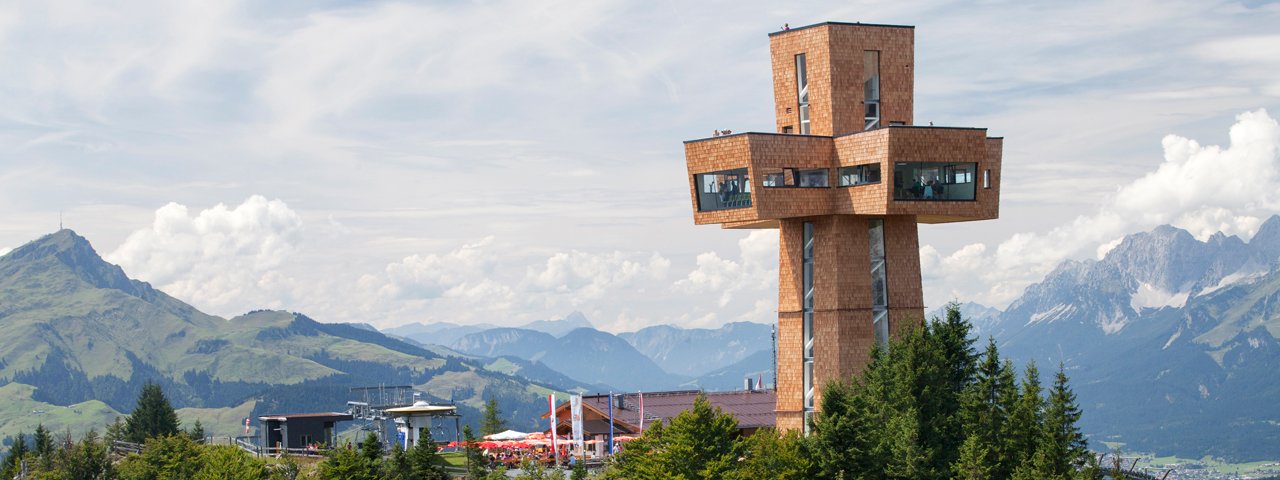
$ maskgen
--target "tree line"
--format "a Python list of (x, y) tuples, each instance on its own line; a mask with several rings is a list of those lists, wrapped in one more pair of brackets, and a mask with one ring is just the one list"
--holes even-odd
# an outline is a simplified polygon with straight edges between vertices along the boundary
[(612, 479), (862, 479), (1096, 479), (1102, 475), (1077, 424), (1082, 415), (1061, 364), (1046, 393), (1034, 363), (1027, 363), (1020, 376), (1011, 361), (1001, 359), (996, 343), (990, 339), (982, 353), (976, 351), (970, 325), (951, 304), (944, 318), (934, 319), (891, 340), (888, 349), (874, 348), (871, 361), (859, 376), (829, 385), (823, 390), (821, 408), (809, 425), (809, 435), (767, 429), (739, 438), (735, 419), (701, 399), (666, 425), (656, 425), (626, 447), (601, 477)]

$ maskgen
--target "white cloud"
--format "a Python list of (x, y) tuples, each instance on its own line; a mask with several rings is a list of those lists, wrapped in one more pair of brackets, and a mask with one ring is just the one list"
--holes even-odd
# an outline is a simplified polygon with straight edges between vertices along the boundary
[(532, 292), (543, 292), (572, 295), (576, 301), (600, 298), (613, 289), (632, 287), (642, 280), (660, 280), (666, 277), (671, 262), (657, 253), (650, 254), (647, 259), (635, 254), (616, 252), (604, 254), (593, 254), (575, 251), (558, 253), (547, 259), (543, 265), (529, 267), (525, 279)]
[[(694, 294), (719, 293), (718, 307), (725, 307), (743, 294), (751, 298), (772, 298), (772, 309), (776, 312), (776, 289), (778, 277), (778, 230), (766, 229), (753, 231), (738, 241), (738, 259), (725, 259), (715, 252), (702, 253), (696, 257), (697, 267), (672, 286), (675, 290)], [(753, 311), (761, 310), (753, 304)], [(759, 318), (751, 318), (757, 321), (766, 320)]]
[(431, 299), (446, 296), (457, 296), (481, 287), (494, 265), (495, 259), (489, 251), (495, 239), (491, 236), (474, 243), (464, 245), (443, 255), (432, 254), (422, 255), (415, 254), (386, 266), (384, 282), (373, 276), (366, 275), (361, 281), (363, 285), (376, 286), (379, 294), (387, 298)]
[[(1002, 241), (992, 253), (982, 244), (968, 245), (945, 257), (927, 244), (920, 249), (928, 302), (935, 305), (954, 297), (1002, 307), (1022, 293), (1022, 289), (1041, 278), (1064, 259), (1092, 254), (1098, 258), (1115, 246), (1118, 237), (1167, 223), (1185, 229), (1202, 240), (1219, 231), (1248, 238), (1256, 232), (1262, 221), (1280, 210), (1280, 124), (1263, 110), (1240, 113), (1230, 131), (1230, 143), (1226, 147), (1204, 146), (1194, 140), (1174, 135), (1163, 138), (1164, 161), (1154, 170), (1118, 189), (1112, 198), (1091, 215), (1083, 215), (1043, 233), (1017, 233)], [(1065, 189), (1071, 188), (1070, 178), (1060, 185)]]
[(170, 203), (156, 210), (151, 227), (135, 231), (114, 251), (106, 256), (107, 260), (121, 265), (130, 276), (149, 282), (168, 293), (189, 302), (205, 311), (227, 315), (267, 306), (280, 305), (281, 290), (263, 290), (263, 287), (279, 287), (290, 282), (275, 271), (302, 244), (303, 236), (302, 219), (282, 201), (254, 195), (232, 209), (220, 204), (191, 216), (185, 205)]

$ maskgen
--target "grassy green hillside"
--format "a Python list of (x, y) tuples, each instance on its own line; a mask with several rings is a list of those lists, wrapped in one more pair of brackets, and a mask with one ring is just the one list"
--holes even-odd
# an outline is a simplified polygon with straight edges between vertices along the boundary
[[(141, 385), (148, 380), (159, 383), (188, 424), (199, 418), (209, 434), (235, 434), (244, 416), (311, 411), (341, 411), (352, 398), (351, 387), (379, 385), (415, 385), (426, 391), (433, 403), (456, 399), (466, 422), (474, 422), (484, 398), (496, 398), (513, 426), (531, 426), (546, 404), (544, 395), (557, 387), (514, 376), (509, 368), (486, 369), (487, 360), (445, 355), (371, 331), (344, 324), (323, 324), (297, 312), (255, 311), (229, 320), (206, 314), (139, 281), (129, 279), (121, 269), (102, 260), (85, 239), (65, 229), (21, 247), (0, 258), (0, 348), (0, 383), (15, 399), (3, 417), (12, 431), (36, 424), (25, 420), (57, 414), (73, 431), (103, 427), (116, 413), (131, 410)], [(79, 414), (55, 405), (86, 405)], [(558, 378), (543, 372), (538, 378)], [(47, 413), (21, 414), (33, 410)]]
[(20, 431), (30, 435), (40, 423), (56, 435), (68, 432), (77, 437), (92, 428), (100, 432), (120, 414), (102, 402), (93, 400), (63, 406), (37, 401), (32, 398), (36, 388), (25, 384), (11, 383), (0, 387), (0, 438), (15, 437)]

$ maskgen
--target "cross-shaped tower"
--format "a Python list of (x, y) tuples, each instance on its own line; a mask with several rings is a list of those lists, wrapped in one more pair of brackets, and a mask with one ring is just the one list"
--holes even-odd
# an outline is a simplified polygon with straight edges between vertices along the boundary
[(780, 429), (807, 429), (808, 419), (820, 405), (823, 385), (835, 379), (846, 380), (863, 369), (875, 344), (887, 345), (888, 338), (910, 325), (920, 325), (924, 318), (917, 224), (981, 220), (998, 218), (1002, 138), (988, 136), (985, 128), (913, 126), (914, 27), (830, 22), (770, 33), (777, 133), (740, 133), (684, 142), (695, 224), (718, 224), (731, 229), (779, 229), (780, 250), (777, 364), (777, 424)]

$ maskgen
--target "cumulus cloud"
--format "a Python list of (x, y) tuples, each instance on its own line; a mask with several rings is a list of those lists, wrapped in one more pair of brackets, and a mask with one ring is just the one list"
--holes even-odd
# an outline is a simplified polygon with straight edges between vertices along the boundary
[(474, 243), (466, 244), (450, 252), (443, 254), (411, 255), (398, 262), (387, 265), (384, 280), (368, 274), (360, 280), (365, 286), (375, 286), (382, 297), (426, 299), (438, 298), (446, 295), (455, 296), (474, 291), (484, 283), (486, 275), (493, 270), (494, 259), (488, 250), (495, 239), (491, 236)]
[(671, 262), (656, 252), (644, 259), (640, 254), (617, 252), (598, 254), (575, 251), (554, 254), (541, 265), (528, 268), (525, 280), (532, 291), (571, 294), (577, 299), (599, 299), (611, 290), (634, 286), (640, 281), (648, 279), (657, 280), (665, 278)]
[(972, 244), (946, 255), (927, 245), (920, 248), (928, 303), (939, 304), (954, 297), (1002, 307), (1018, 297), (1026, 286), (1040, 279), (1064, 259), (1105, 255), (1124, 235), (1168, 223), (1187, 230), (1202, 240), (1218, 231), (1250, 238), (1266, 218), (1280, 211), (1280, 126), (1264, 109), (1239, 114), (1230, 130), (1228, 146), (1203, 145), (1194, 140), (1171, 134), (1163, 138), (1164, 161), (1154, 170), (1118, 189), (1113, 196), (1092, 214), (1083, 215), (1043, 233), (1020, 233), (1010, 236), (993, 250), (982, 244)]
[[(763, 309), (776, 311), (776, 288), (778, 276), (778, 232), (774, 230), (757, 230), (738, 240), (738, 259), (724, 258), (715, 252), (702, 253), (696, 257), (696, 268), (672, 286), (676, 290), (695, 294), (710, 293), (720, 293), (718, 304), (722, 308), (728, 305), (742, 294), (754, 299), (761, 295), (774, 300), (762, 306), (753, 304), (751, 310), (757, 314)], [(757, 321), (765, 319), (752, 318)]]
[(240, 313), (249, 309), (277, 305), (281, 302), (278, 289), (291, 281), (274, 271), (301, 246), (304, 237), (301, 217), (280, 200), (270, 200), (255, 194), (233, 209), (221, 203), (192, 215), (186, 205), (170, 203), (156, 210), (152, 226), (134, 231), (117, 249), (106, 256), (107, 260), (122, 266), (130, 276), (152, 283), (169, 294), (183, 299), (204, 310), (222, 314)]

